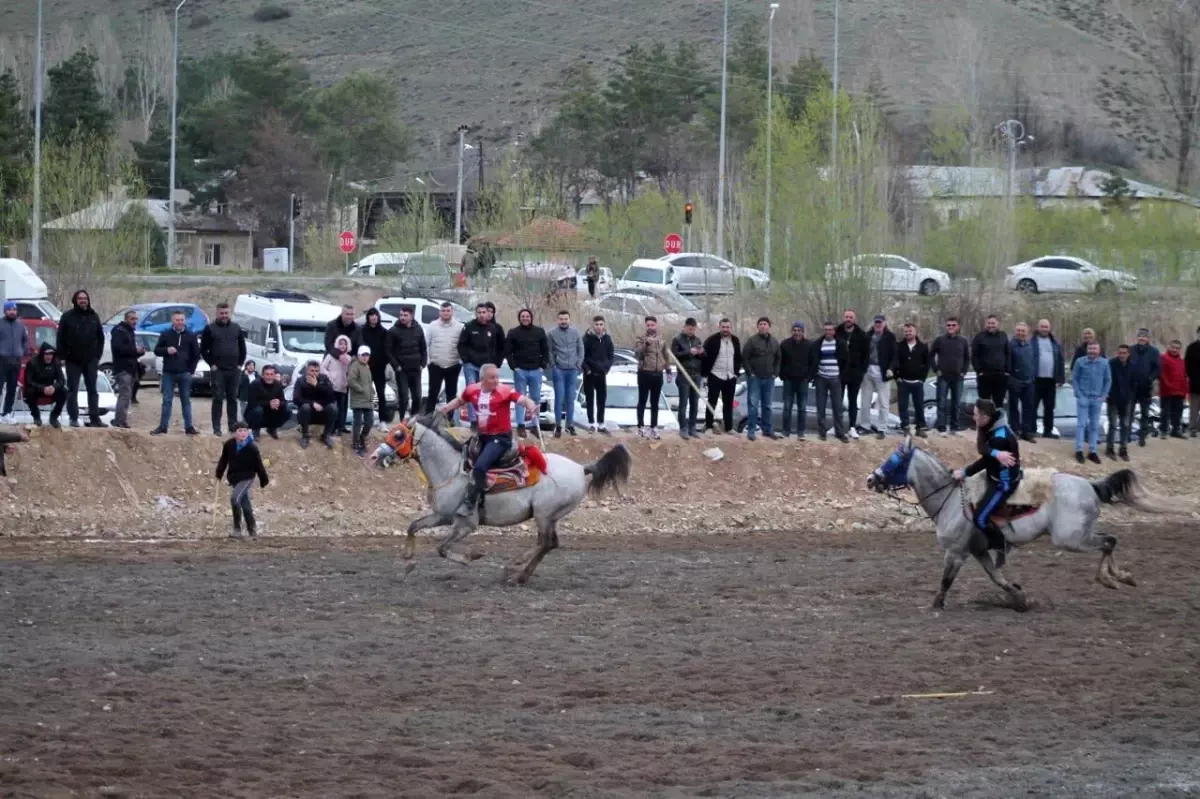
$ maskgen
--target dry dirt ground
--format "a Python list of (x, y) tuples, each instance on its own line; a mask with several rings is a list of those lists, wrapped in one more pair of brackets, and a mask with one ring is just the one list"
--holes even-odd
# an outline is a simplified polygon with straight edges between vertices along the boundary
[[(501, 583), (499, 565), (529, 543), (530, 531), (488, 532), (472, 540), (486, 556), (467, 569), (436, 558), (424, 538), (415, 571), (400, 581), (398, 532), (419, 512), (419, 481), (408, 467), (370, 473), (345, 449), (300, 451), (293, 440), (263, 442), (276, 485), (255, 496), (268, 533), (259, 543), (226, 542), (223, 503), (213, 529), (211, 468), (220, 442), (109, 431), (44, 431), (10, 457), (0, 552), (0, 784), (3, 797), (549, 796), (1193, 796), (1200, 792), (1199, 583), (1193, 519), (1145, 519), (1107, 510), (1104, 525), (1122, 539), (1117, 559), (1140, 579), (1138, 588), (1110, 591), (1092, 582), (1097, 556), (1061, 554), (1040, 542), (1016, 554), (1008, 572), (1025, 586), (1034, 607), (1017, 615), (974, 565), (965, 568), (944, 613), (927, 610), (941, 571), (929, 525), (860, 486), (894, 442), (776, 444), (719, 439), (726, 459), (709, 463), (696, 442), (630, 442), (636, 470), (627, 501), (590, 502), (560, 528), (562, 543), (523, 589)], [(1157, 491), (1181, 493), (1195, 485), (1197, 442), (1171, 441), (1136, 450), (1134, 465)], [(1028, 447), (1030, 464), (1067, 466), (1070, 446), (1061, 442)], [(595, 458), (610, 442), (584, 439), (554, 445), (581, 460)], [(968, 439), (935, 439), (928, 446), (951, 461), (966, 459)], [(904, 693), (984, 691), (958, 699), (903, 698)], [(1115, 466), (1078, 468), (1097, 477)]]

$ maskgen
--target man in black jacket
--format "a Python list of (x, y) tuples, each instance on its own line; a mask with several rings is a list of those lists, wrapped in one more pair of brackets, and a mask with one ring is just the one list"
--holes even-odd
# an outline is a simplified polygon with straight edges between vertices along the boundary
[(583, 337), (584, 347), (584, 361), (582, 382), (588, 423), (591, 429), (604, 435), (610, 435), (604, 424), (607, 389), (606, 378), (614, 362), (615, 348), (611, 337), (606, 331), (606, 324), (603, 316), (598, 315), (593, 318), (592, 325)]
[(208, 324), (200, 336), (201, 357), (209, 364), (212, 389), (211, 415), (214, 435), (221, 436), (222, 403), (225, 405), (227, 422), (230, 427), (237, 421), (237, 395), (243, 366), (247, 356), (245, 334), (238, 324), (231, 320), (231, 310), (228, 302), (221, 302), (216, 309), (216, 319)]
[[(459, 338), (458, 350), (462, 363), (464, 380), (467, 386), (480, 382), (480, 371), (483, 366), (490, 363), (498, 366), (503, 362), (505, 345), (503, 328), (494, 322), (494, 305), (488, 302), (481, 302), (475, 308), (476, 318), (465, 324)], [(476, 424), (476, 414), (473, 404), (468, 404), (468, 415), (473, 429)]]
[(846, 345), (846, 363), (842, 373), (842, 383), (846, 396), (847, 420), (847, 432), (850, 438), (859, 439), (859, 434), (856, 428), (859, 417), (859, 397), (863, 381), (866, 375), (869, 363), (870, 347), (870, 336), (856, 324), (856, 312), (852, 309), (848, 309), (844, 312), (842, 325), (837, 329), (837, 339)]
[(230, 499), (233, 521), (233, 527), (229, 537), (237, 539), (242, 537), (241, 523), (244, 517), (247, 532), (251, 538), (256, 537), (257, 527), (250, 496), (251, 489), (256, 476), (264, 490), (270, 481), (253, 435), (245, 421), (232, 424), (234, 436), (224, 443), (215, 476), (218, 481), (227, 473), (231, 488)]
[[(882, 440), (886, 434), (890, 404), (891, 383), (895, 376), (897, 347), (896, 336), (887, 326), (885, 315), (879, 314), (874, 317), (872, 330), (868, 340), (868, 364), (860, 395), (858, 427), (861, 433), (870, 432)], [(876, 422), (871, 422), (872, 400), (877, 404)]]
[(783, 387), (783, 411), (781, 436), (786, 439), (790, 434), (791, 428), (792, 408), (796, 406), (797, 424), (796, 428), (798, 437), (802, 438), (806, 437), (807, 407), (807, 389), (812, 376), (810, 361), (811, 342), (805, 337), (806, 329), (804, 323), (796, 320), (791, 327), (791, 336), (780, 343), (780, 375)]
[(955, 317), (948, 317), (945, 322), (945, 333), (936, 337), (930, 349), (930, 362), (937, 379), (937, 402), (938, 410), (936, 426), (940, 433), (947, 433), (947, 424), (952, 435), (960, 430), (960, 407), (964, 376), (970, 364), (970, 344), (960, 331), (960, 321)]
[(192, 415), (191, 392), (193, 375), (200, 359), (200, 350), (197, 338), (186, 326), (183, 311), (177, 311), (172, 316), (172, 327), (160, 335), (156, 343), (155, 354), (162, 359), (161, 389), (162, 393), (162, 406), (159, 426), (151, 431), (151, 435), (167, 434), (171, 419), (174, 391), (178, 388), (186, 435), (198, 435), (199, 431), (194, 427)]
[(930, 356), (928, 346), (920, 341), (914, 323), (906, 323), (903, 328), (903, 339), (897, 346), (898, 407), (901, 427), (907, 433), (909, 426), (909, 408), (911, 403), (917, 435), (923, 437), (927, 434), (924, 413), (924, 387), (930, 368)]
[(111, 333), (111, 365), (116, 385), (117, 400), (112, 426), (126, 429), (130, 428), (127, 417), (128, 410), (138, 378), (139, 358), (145, 354), (145, 349), (137, 343), (135, 331), (138, 318), (137, 310), (128, 310), (125, 314), (123, 320), (114, 327)]
[[(832, 320), (823, 324), (823, 337), (811, 346), (809, 352), (809, 369), (814, 378), (818, 424), (818, 437), (822, 442), (827, 439), (826, 408), (831, 401), (833, 414), (833, 427), (836, 437), (845, 444), (849, 439), (843, 426), (842, 413), (842, 375), (847, 368), (848, 350), (845, 338), (837, 338), (837, 327)], [(854, 420), (851, 416), (847, 425), (852, 429)]]
[(293, 401), (297, 408), (301, 448), (307, 448), (310, 440), (309, 433), (311, 424), (319, 424), (323, 427), (322, 441), (327, 448), (332, 449), (337, 403), (337, 395), (329, 379), (320, 372), (320, 364), (315, 361), (310, 361), (293, 389)]
[(41, 427), (40, 405), (52, 403), (50, 425), (55, 428), (60, 428), (60, 416), (67, 399), (66, 381), (54, 347), (48, 342), (43, 342), (36, 356), (25, 366), (25, 378), (24, 397), (35, 424)]
[(79, 427), (78, 390), (81, 376), (88, 396), (89, 427), (106, 427), (100, 418), (97, 378), (99, 360), (104, 348), (104, 335), (102, 323), (97, 313), (91, 308), (89, 292), (78, 290), (72, 298), (72, 307), (60, 317), (57, 338), (57, 352), (65, 365), (67, 385), (67, 407), (71, 427)]
[[(513, 387), (518, 393), (531, 398), (540, 408), (543, 373), (550, 365), (550, 345), (545, 329), (533, 324), (533, 313), (531, 309), (523, 309), (518, 312), (518, 326), (509, 330), (505, 338), (506, 357), (513, 372)], [(527, 434), (527, 427), (536, 429), (537, 419), (526, 420), (524, 406), (518, 405), (516, 410), (517, 432), (523, 439)]]
[(705, 415), (705, 431), (713, 430), (714, 421), (712, 411), (719, 399), (722, 409), (723, 427), (725, 434), (737, 434), (733, 424), (733, 401), (738, 377), (742, 369), (742, 352), (740, 339), (732, 333), (732, 322), (727, 318), (722, 318), (719, 323), (719, 332), (707, 338), (704, 343), (704, 353), (701, 364), (701, 374), (707, 381), (707, 403)]
[(283, 385), (279, 379), (277, 368), (272, 363), (263, 367), (259, 380), (252, 382), (248, 391), (248, 398), (245, 413), (246, 419), (253, 431), (254, 435), (258, 437), (262, 428), (266, 428), (269, 435), (274, 439), (278, 439), (278, 430), (292, 417), (285, 398)]
[(362, 345), (368, 346), (371, 352), (369, 366), (379, 410), (379, 420), (387, 430), (392, 420), (392, 407), (386, 402), (387, 388), (387, 369), (390, 365), (387, 342), (389, 331), (383, 326), (380, 312), (372, 306), (365, 314), (365, 323), (361, 329)]
[[(355, 320), (355, 314), (353, 305), (346, 304), (342, 308), (341, 314), (327, 324), (324, 337), (325, 354), (340, 360), (344, 355), (343, 364), (348, 366), (354, 357), (348, 353), (356, 353), (358, 348), (362, 343), (362, 333), (361, 328)], [(346, 335), (350, 340), (351, 344), (347, 353), (343, 353), (337, 349), (336, 343), (338, 336)]]
[(690, 317), (685, 320), (683, 331), (676, 335), (671, 342), (670, 350), (679, 364), (680, 372), (677, 382), (679, 401), (677, 412), (680, 429), (680, 436), (685, 439), (697, 437), (698, 433), (696, 428), (699, 403), (698, 388), (703, 379), (701, 375), (701, 365), (704, 349), (701, 340), (696, 336), (697, 320)]
[(999, 319), (994, 315), (989, 315), (985, 322), (985, 330), (978, 333), (972, 341), (971, 352), (971, 362), (977, 377), (977, 389), (980, 399), (991, 399), (998, 408), (1003, 408), (1009, 381), (1009, 345), (1007, 333), (999, 329)]
[(387, 342), (388, 357), (396, 379), (398, 413), (401, 419), (410, 414), (421, 413), (421, 373), (428, 362), (427, 345), (424, 330), (413, 317), (414, 306), (402, 306), (397, 320), (388, 333)]
[(1198, 423), (1198, 414), (1200, 414), (1200, 327), (1196, 331), (1197, 339), (1189, 344), (1185, 352), (1185, 369), (1189, 384), (1189, 421), (1188, 425), (1191, 437), (1196, 438), (1200, 429), (1200, 423)]

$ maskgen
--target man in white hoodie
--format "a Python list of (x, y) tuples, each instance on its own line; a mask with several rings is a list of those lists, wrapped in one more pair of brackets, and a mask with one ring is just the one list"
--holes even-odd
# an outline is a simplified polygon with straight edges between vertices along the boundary
[(425, 412), (432, 412), (437, 405), (444, 385), (447, 400), (452, 399), (458, 395), (458, 383), (462, 365), (458, 350), (458, 344), (464, 325), (453, 318), (453, 306), (448, 302), (442, 302), (439, 319), (425, 326), (428, 356), (428, 391), (425, 406)]

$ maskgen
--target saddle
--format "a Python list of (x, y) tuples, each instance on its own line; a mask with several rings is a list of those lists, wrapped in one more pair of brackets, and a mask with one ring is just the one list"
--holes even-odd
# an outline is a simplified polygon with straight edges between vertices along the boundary
[[(545, 456), (536, 446), (522, 444), (513, 446), (502, 455), (488, 472), (486, 493), (499, 493), (535, 486), (545, 472), (547, 467)], [(475, 462), (482, 450), (478, 437), (471, 437), (464, 449), (463, 471), (468, 473), (472, 470)]]
[[(1016, 491), (993, 514), (994, 522), (998, 525), (1035, 513), (1053, 499), (1053, 477), (1058, 471), (1050, 468), (1022, 469)], [(980, 472), (966, 480), (967, 495), (971, 513), (974, 514), (977, 507), (984, 499), (990, 487), (986, 473)]]

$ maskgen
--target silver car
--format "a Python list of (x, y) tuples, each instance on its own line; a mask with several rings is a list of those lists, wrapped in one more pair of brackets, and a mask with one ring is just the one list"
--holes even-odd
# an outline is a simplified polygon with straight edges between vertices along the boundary
[[(145, 349), (145, 354), (139, 358), (139, 363), (144, 370), (139, 382), (143, 384), (156, 384), (161, 381), (160, 368), (161, 359), (155, 356), (154, 351), (159, 334), (155, 332), (138, 330), (134, 332), (136, 342)], [(104, 349), (100, 361), (99, 370), (107, 376), (110, 382), (115, 382), (112, 365), (111, 336), (106, 336)]]

